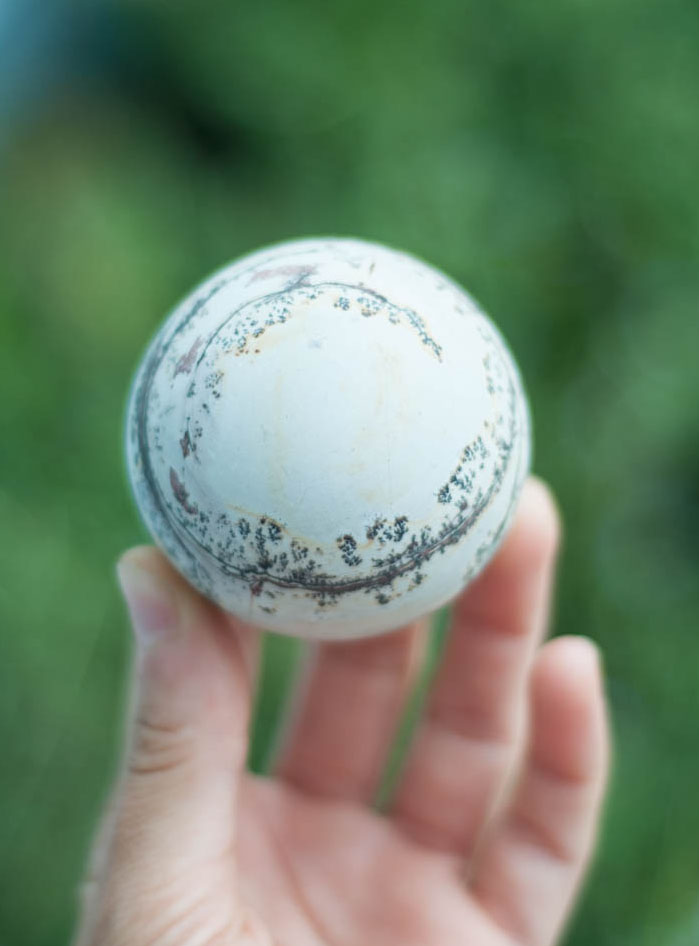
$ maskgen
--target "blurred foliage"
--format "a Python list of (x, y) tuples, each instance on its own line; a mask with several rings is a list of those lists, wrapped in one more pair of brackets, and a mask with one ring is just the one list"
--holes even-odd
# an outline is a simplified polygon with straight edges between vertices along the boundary
[[(567, 944), (690, 946), (699, 936), (698, 676), (699, 552), (698, 318), (699, 168), (699, 6), (692, 0), (570, 0), (516, 4), (502, 0), (237, 2), (87, 2), (67, 4), (47, 22), (33, 3), (0, 40), (16, 50), (41, 20), (44, 30), (32, 94), (6, 118), (0, 134), (0, 515), (6, 540), (0, 548), (0, 736), (5, 754), (0, 785), (0, 941), (18, 946), (51, 946), (67, 940), (87, 841), (115, 763), (129, 644), (112, 574), (116, 555), (143, 536), (127, 490), (122, 461), (122, 416), (130, 374), (151, 332), (176, 300), (209, 271), (257, 245), (301, 235), (349, 233), (415, 251), (464, 283), (498, 322), (518, 358), (531, 397), (536, 439), (536, 471), (554, 484), (566, 524), (555, 629), (595, 636), (605, 653), (616, 735), (616, 770), (600, 855)], [(252, 755), (256, 768), (264, 764), (298, 645), (270, 638)]]

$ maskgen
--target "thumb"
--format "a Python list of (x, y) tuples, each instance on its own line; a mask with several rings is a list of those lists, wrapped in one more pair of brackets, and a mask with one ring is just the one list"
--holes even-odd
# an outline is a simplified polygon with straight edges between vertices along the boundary
[(224, 614), (192, 589), (155, 547), (139, 547), (126, 552), (116, 567), (136, 639), (133, 705), (125, 760), (117, 791), (110, 857), (124, 870), (153, 877), (176, 876), (194, 864), (215, 861), (232, 854), (235, 841), (235, 816), (238, 785), (245, 766), (258, 640), (256, 630)]

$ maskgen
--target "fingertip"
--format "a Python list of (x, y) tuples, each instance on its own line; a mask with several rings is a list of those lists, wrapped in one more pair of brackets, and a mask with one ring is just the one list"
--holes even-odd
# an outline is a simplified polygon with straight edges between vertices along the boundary
[(454, 601), (454, 610), (457, 620), (472, 621), (479, 618), (489, 625), (516, 634), (533, 633), (532, 640), (542, 635), (548, 621), (556, 558), (561, 529), (557, 506), (550, 489), (543, 481), (535, 477), (529, 477), (525, 482), (513, 522), (501, 546), (493, 558), (471, 584), (464, 588)]
[(603, 689), (601, 656), (598, 646), (588, 637), (570, 635), (553, 639), (542, 647), (536, 659), (532, 675), (532, 705), (535, 752), (546, 767), (555, 770), (563, 778), (584, 780), (597, 775), (606, 769), (608, 750), (608, 728), (606, 718), (606, 703)]
[(254, 687), (258, 672), (262, 632), (259, 628), (224, 610), (203, 595), (178, 571), (160, 548), (152, 545), (138, 545), (123, 552), (116, 562), (117, 578), (128, 607), (135, 638), (140, 650), (149, 653), (150, 666), (162, 668), (164, 658), (161, 646), (154, 648), (154, 644), (167, 644), (166, 650), (182, 651), (177, 661), (171, 653), (170, 664), (184, 661), (184, 667), (192, 677), (196, 664), (204, 658), (218, 662), (241, 658), (248, 686)]
[(143, 545), (132, 547), (122, 552), (117, 559), (115, 565), (115, 570), (117, 581), (123, 592), (124, 588), (124, 578), (132, 573), (137, 573), (143, 570), (148, 570), (151, 564), (151, 553), (156, 550), (152, 547)]
[(562, 539), (562, 518), (559, 506), (551, 488), (543, 479), (532, 475), (525, 482), (520, 500), (516, 522), (530, 550), (537, 551), (543, 556), (553, 556), (559, 549)]
[[(216, 605), (197, 590), (172, 563), (165, 553), (159, 547), (150, 545), (138, 545), (130, 548), (121, 554), (116, 563), (117, 578), (124, 589), (124, 576), (137, 575), (142, 582), (149, 582), (168, 592), (176, 603), (178, 610), (187, 616), (190, 624), (206, 617), (218, 625), (223, 619), (224, 613)], [(239, 622), (231, 617), (231, 621)]]
[(553, 660), (570, 666), (577, 665), (592, 669), (599, 665), (601, 661), (600, 650), (595, 641), (585, 635), (569, 634), (555, 637), (547, 643), (546, 648), (542, 648), (542, 661), (549, 662)]
[(530, 571), (550, 571), (560, 545), (562, 529), (560, 513), (552, 492), (543, 480), (532, 476), (525, 481), (512, 524), (501, 547), (484, 574), (495, 571), (499, 575), (517, 572), (524, 566)]
[(178, 604), (169, 574), (159, 565), (157, 549), (146, 546), (131, 548), (119, 558), (116, 566), (117, 578), (130, 615), (133, 632), (138, 644), (146, 647), (160, 640), (171, 638), (178, 630), (180, 625)]
[(156, 546), (143, 544), (129, 548), (120, 555), (116, 563), (117, 576), (121, 577), (123, 572), (142, 572), (153, 576), (158, 580), (170, 586), (174, 591), (184, 588), (193, 594), (198, 594), (185, 580), (175, 568), (161, 549)]
[(162, 645), (167, 645), (166, 649), (192, 653), (201, 651), (205, 641), (218, 641), (223, 637), (234, 637), (233, 628), (227, 627), (224, 613), (213, 603), (200, 594), (172, 564), (162, 550), (153, 546), (143, 545), (130, 548), (119, 557), (116, 566), (117, 577), (127, 606), (135, 639), (141, 651), (161, 653), (160, 662), (164, 659)]
[(564, 635), (551, 639), (540, 649), (533, 672), (533, 685), (535, 690), (543, 690), (546, 697), (560, 699), (573, 698), (576, 694), (585, 699), (589, 694), (591, 685), (601, 686), (602, 666), (601, 654), (598, 645), (591, 639), (581, 635)]

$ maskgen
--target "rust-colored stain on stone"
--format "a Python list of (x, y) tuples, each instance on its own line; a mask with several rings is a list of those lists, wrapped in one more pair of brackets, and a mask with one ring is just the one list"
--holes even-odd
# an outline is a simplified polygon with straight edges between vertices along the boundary
[(195, 341), (190, 348), (178, 361), (175, 368), (174, 376), (181, 374), (189, 374), (194, 366), (198, 352), (203, 340), (200, 335)]
[(289, 264), (276, 267), (259, 270), (254, 273), (248, 284), (280, 276), (297, 276), (305, 278), (314, 274), (317, 270), (317, 266), (299, 265), (290, 265)]
[(186, 512), (192, 515), (197, 513), (197, 507), (189, 502), (189, 495), (184, 485), (178, 476), (175, 470), (171, 466), (170, 471), (170, 482), (173, 494), (178, 503), (183, 507)]

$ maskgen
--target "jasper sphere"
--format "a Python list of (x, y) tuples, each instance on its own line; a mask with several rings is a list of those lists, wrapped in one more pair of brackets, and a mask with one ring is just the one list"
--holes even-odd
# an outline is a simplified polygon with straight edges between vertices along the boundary
[(148, 348), (133, 381), (127, 413), (127, 465), (136, 501), (146, 526), (178, 570), (205, 595), (242, 620), (276, 631), (316, 639), (344, 639), (388, 632), (447, 603), (479, 573), (499, 545), (511, 521), (530, 462), (530, 419), (518, 370), (500, 333), (463, 289), (439, 270), (406, 253), (356, 239), (316, 238), (270, 246), (240, 258), (205, 280), (169, 314)]

